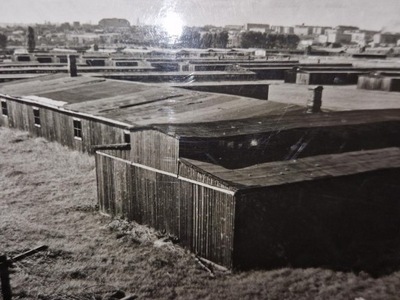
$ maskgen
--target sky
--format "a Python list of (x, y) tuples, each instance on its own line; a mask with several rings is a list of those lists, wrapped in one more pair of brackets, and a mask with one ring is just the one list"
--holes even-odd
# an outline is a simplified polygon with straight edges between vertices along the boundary
[(265, 23), (273, 25), (284, 25), (291, 26), (299, 24), (328, 26), (347, 25), (354, 25), (364, 29), (379, 30), (383, 29), (395, 31), (400, 31), (400, 0), (276, 0), (0, 0), (0, 23), (22, 23), (29, 24), (49, 22), (55, 23), (79, 21), (97, 24), (100, 19), (114, 17), (127, 19), (132, 24), (139, 22), (143, 24), (159, 24), (160, 20), (171, 14), (186, 26), (193, 26), (210, 24), (215, 25), (242, 25), (246, 23)]

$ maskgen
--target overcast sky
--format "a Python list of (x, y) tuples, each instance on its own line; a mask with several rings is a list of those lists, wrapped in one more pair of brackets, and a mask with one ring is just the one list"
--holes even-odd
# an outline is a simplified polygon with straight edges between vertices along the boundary
[(125, 18), (135, 25), (139, 17), (140, 23), (155, 24), (159, 18), (169, 12), (177, 12), (186, 26), (212, 24), (216, 25), (241, 24), (248, 22), (257, 22), (275, 25), (294, 25), (304, 23), (310, 25), (355, 25), (362, 28), (379, 30), (385, 27), (393, 28), (400, 31), (400, 0), (277, 0), (0, 0), (1, 7), (0, 16), (0, 23), (32, 23), (57, 22), (70, 22), (75, 21), (97, 23), (100, 19), (110, 17)]

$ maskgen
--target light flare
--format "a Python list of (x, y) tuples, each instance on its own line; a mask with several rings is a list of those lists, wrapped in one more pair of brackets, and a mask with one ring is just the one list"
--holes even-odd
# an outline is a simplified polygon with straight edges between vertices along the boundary
[(169, 37), (178, 38), (182, 34), (184, 25), (184, 22), (182, 18), (178, 13), (170, 11), (169, 10), (161, 20), (161, 24), (162, 28), (166, 31), (169, 36)]

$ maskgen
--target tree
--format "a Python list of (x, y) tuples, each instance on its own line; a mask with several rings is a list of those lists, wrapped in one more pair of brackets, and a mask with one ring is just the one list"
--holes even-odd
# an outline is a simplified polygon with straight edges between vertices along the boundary
[(210, 33), (208, 32), (202, 35), (200, 42), (200, 48), (205, 48), (203, 49), (212, 48), (226, 48), (228, 41), (228, 36), (229, 38), (228, 32), (224, 31), (217, 33)]
[(241, 34), (241, 47), (244, 48), (265, 48), (266, 44), (266, 35), (260, 32), (249, 31)]
[(218, 48), (226, 48), (228, 41), (229, 35), (227, 31), (222, 31), (217, 34), (215, 45)]
[(269, 49), (293, 49), (297, 48), (297, 46), (300, 40), (298, 36), (293, 34), (287, 34), (289, 35), (283, 34), (270, 34), (266, 35), (266, 42), (265, 47)]
[(28, 52), (30, 53), (34, 52), (36, 46), (35, 37), (34, 29), (33, 28), (29, 26), (28, 29)]
[(276, 47), (277, 37), (277, 35), (275, 34), (270, 34), (266, 35), (266, 43), (265, 47), (269, 49), (272, 49)]
[(185, 27), (180, 37), (181, 42), (183, 47), (192, 48), (200, 48), (201, 38), (200, 32), (193, 28), (187, 27)]
[(213, 46), (213, 35), (210, 33), (205, 33), (201, 38), (200, 47), (204, 49), (212, 48)]
[(71, 25), (67, 22), (63, 23), (62, 23), (59, 28), (60, 28), (61, 31), (70, 31), (71, 29)]
[(300, 41), (300, 38), (296, 35), (292, 34), (288, 34), (290, 35), (287, 35), (287, 47), (292, 49), (296, 49)]
[(6, 49), (7, 43), (7, 36), (1, 33), (0, 34), (0, 48), (4, 50)]

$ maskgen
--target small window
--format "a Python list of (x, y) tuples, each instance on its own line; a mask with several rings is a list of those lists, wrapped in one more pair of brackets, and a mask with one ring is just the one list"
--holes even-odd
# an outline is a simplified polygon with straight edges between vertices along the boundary
[(132, 62), (126, 61), (128, 62), (116, 62), (116, 66), (119, 67), (125, 67), (134, 66), (138, 66), (138, 63), (136, 62)]
[(124, 143), (130, 144), (131, 142), (130, 132), (128, 131), (124, 131)]
[(37, 60), (39, 63), (52, 63), (52, 58), (50, 57), (38, 57)]
[(76, 139), (80, 139), (81, 141), (82, 137), (82, 127), (81, 120), (77, 119), (74, 119), (73, 122), (74, 134), (74, 138)]
[(17, 61), (31, 61), (31, 60), (29, 56), (18, 56), (17, 59)]
[(33, 108), (34, 121), (34, 125), (37, 127), (41, 127), (40, 112), (39, 108)]
[(58, 56), (60, 64), (61, 63), (68, 63), (68, 61), (67, 56)]
[(7, 102), (5, 100), (1, 100), (1, 107), (2, 115), (4, 116), (8, 116), (8, 111)]

